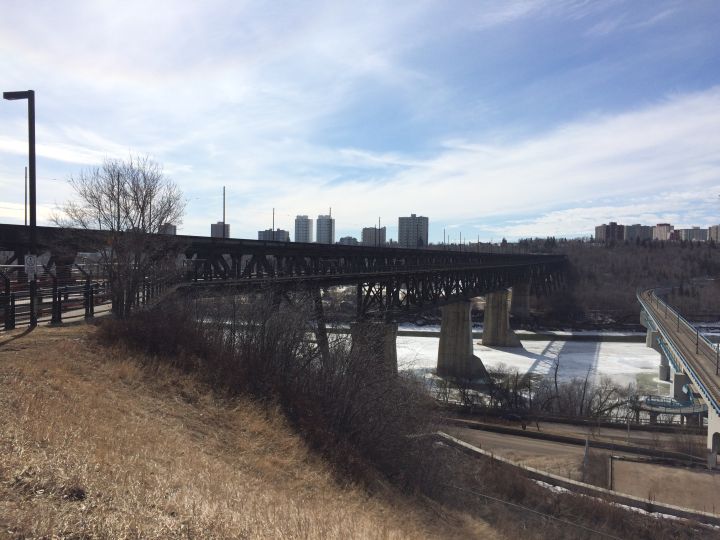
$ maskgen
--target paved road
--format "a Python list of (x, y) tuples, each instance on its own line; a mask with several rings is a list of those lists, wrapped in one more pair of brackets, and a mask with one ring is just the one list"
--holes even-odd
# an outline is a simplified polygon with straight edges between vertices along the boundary
[[(720, 483), (720, 471), (708, 471), (696, 468), (672, 467), (649, 463), (613, 460), (614, 474), (613, 490), (662, 502), (714, 513), (720, 508), (720, 503), (715, 503)], [(517, 436), (447, 426), (442, 430), (459, 439), (517, 463), (577, 480), (582, 480), (582, 463), (585, 450), (583, 446), (571, 445)], [(595, 456), (623, 456), (622, 452), (595, 450)]]

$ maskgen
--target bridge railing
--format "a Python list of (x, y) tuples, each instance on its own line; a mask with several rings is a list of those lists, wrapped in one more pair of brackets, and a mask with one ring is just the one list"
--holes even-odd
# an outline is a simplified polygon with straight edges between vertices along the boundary
[(675, 317), (678, 322), (678, 329), (681, 328), (689, 334), (695, 336), (698, 353), (702, 352), (705, 357), (716, 364), (716, 375), (720, 374), (720, 343), (715, 344), (711, 341), (695, 326), (684, 317), (673, 307), (668, 303), (657, 296), (655, 289), (651, 294), (654, 299), (660, 304)]
[(655, 293), (655, 290), (648, 291), (638, 292), (636, 295), (638, 300), (663, 336), (667, 346), (671, 348), (674, 356), (682, 362), (683, 366), (689, 373), (694, 382), (698, 387), (707, 401), (719, 415), (720, 413), (720, 404), (716, 396), (705, 383), (691, 363), (682, 354), (675, 345), (670, 336), (666, 335), (662, 325), (657, 322), (651, 308), (643, 296), (644, 292), (650, 292), (650, 301), (655, 301), (655, 305), (659, 309), (662, 303), (663, 309), (668, 310), (674, 315), (679, 325), (683, 325), (686, 330), (697, 331), (680, 313), (658, 297)]
[[(212, 275), (207, 279), (232, 279), (243, 280), (272, 277), (302, 277), (344, 275), (364, 275), (371, 274), (379, 276), (388, 275), (459, 271), (479, 269), (496, 270), (508, 269), (529, 268), (544, 264), (561, 263), (562, 259), (555, 260), (551, 259), (521, 261), (515, 262), (496, 261), (492, 264), (477, 262), (459, 262), (436, 264), (406, 264), (402, 261), (395, 264), (370, 264), (359, 266), (348, 263), (339, 264), (335, 261), (321, 261), (315, 266), (295, 266), (285, 267), (276, 260), (267, 261), (268, 265), (260, 268), (256, 271), (247, 271), (252, 267), (250, 261), (223, 277)], [(193, 281), (203, 281), (201, 272), (208, 259), (192, 259), (185, 261), (185, 273)]]

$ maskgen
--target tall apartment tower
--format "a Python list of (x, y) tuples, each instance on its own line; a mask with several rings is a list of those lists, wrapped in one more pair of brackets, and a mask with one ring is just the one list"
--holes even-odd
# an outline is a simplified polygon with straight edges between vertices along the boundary
[(362, 244), (366, 246), (384, 246), (386, 242), (386, 227), (380, 227), (382, 228), (374, 227), (366, 227), (362, 229)]
[(309, 219), (307, 215), (297, 215), (295, 219), (295, 229), (294, 242), (300, 242), (309, 243), (313, 242), (313, 220)]
[(664, 241), (670, 240), (670, 236), (674, 229), (673, 225), (666, 223), (661, 223), (653, 227), (653, 240), (657, 240)]
[(335, 244), (335, 219), (330, 215), (319, 215), (316, 224), (316, 242), (326, 244)]
[(216, 238), (230, 238), (230, 224), (225, 223), (221, 221), (211, 225), (211, 237)]
[(428, 242), (429, 221), (428, 217), (418, 216), (412, 213), (410, 217), (399, 217), (399, 226), (398, 243), (399, 247), (403, 247), (414, 248), (427, 246)]

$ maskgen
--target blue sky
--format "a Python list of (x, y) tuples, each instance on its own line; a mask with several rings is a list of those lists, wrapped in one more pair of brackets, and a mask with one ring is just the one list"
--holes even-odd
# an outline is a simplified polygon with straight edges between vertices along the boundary
[[(276, 210), (276, 226), (292, 230), (295, 214), (317, 215), (332, 207), (338, 236), (353, 235), (381, 220), (397, 238), (397, 216), (413, 213), (429, 216), (431, 241), (442, 240), (444, 228), (451, 238), (495, 240), (505, 237), (590, 235), (595, 224), (609, 221), (708, 226), (720, 222), (720, 4), (714, 0), (675, 1), (551, 0), (517, 1), (227, 1), (106, 1), (57, 3), (4, 0), (0, 24), (0, 79), (3, 90), (35, 89), (37, 97), (38, 193), (40, 223), (45, 223), (54, 207), (73, 196), (66, 178), (107, 158), (149, 153), (183, 189), (188, 205), (180, 233), (209, 235), (209, 223), (222, 219), (222, 185), (228, 188), (228, 219), (233, 237), (253, 237), (271, 224), (273, 206)], [(26, 162), (26, 108), (19, 102), (1, 101), (0, 106), (0, 222), (20, 223), (23, 218), (23, 173)]]

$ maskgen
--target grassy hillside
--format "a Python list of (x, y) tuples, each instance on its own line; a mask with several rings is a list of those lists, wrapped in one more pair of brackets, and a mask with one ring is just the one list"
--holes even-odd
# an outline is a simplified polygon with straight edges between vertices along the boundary
[(289, 428), (281, 412), (242, 398), (222, 398), (192, 376), (152, 362), (122, 348), (100, 346), (92, 337), (94, 327), (76, 326), (53, 329), (42, 328), (13, 340), (0, 338), (0, 538), (175, 538), (439, 538), (500, 537), (484, 521), (401, 493), (378, 477), (368, 488), (349, 484), (307, 447), (304, 441)]

